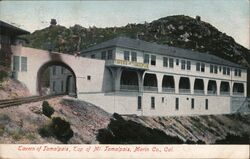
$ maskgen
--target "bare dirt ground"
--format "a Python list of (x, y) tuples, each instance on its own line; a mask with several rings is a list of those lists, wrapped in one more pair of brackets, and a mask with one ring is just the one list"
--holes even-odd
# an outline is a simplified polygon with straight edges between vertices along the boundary
[[(38, 134), (38, 129), (51, 121), (51, 119), (42, 114), (42, 101), (38, 102), (32, 103), (0, 109), (0, 143), (27, 143), (36, 144), (49, 143), (61, 143), (61, 142), (51, 137), (47, 138), (43, 138)], [(107, 127), (111, 115), (89, 103), (83, 102), (74, 101), (74, 99), (65, 97), (63, 99), (60, 97), (59, 97), (48, 100), (49, 104), (55, 109), (55, 113), (51, 117), (61, 117), (70, 122), (71, 128), (74, 132), (74, 136), (70, 140), (68, 143), (86, 143), (97, 143), (95, 138), (98, 131), (96, 130)]]
[(2, 82), (0, 82), (0, 100), (5, 99), (11, 99), (15, 98), (24, 97), (30, 96), (30, 94), (26, 86), (18, 81), (13, 79), (7, 78)]

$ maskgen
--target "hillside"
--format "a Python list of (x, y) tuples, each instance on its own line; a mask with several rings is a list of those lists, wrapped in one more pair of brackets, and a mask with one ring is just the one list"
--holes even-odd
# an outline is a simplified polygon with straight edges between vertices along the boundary
[[(69, 28), (59, 25), (50, 26), (41, 30), (38, 30), (29, 35), (25, 35), (24, 38), (27, 38), (30, 43), (26, 46), (42, 49), (72, 54), (75, 52), (96, 44), (118, 36), (125, 36), (133, 38), (138, 38), (150, 42), (154, 42), (197, 51), (212, 54), (247, 67), (248, 67), (248, 81), (250, 81), (250, 51), (246, 48), (235, 42), (233, 38), (220, 31), (210, 24), (201, 20), (199, 16), (195, 18), (183, 15), (167, 16), (151, 22), (150, 23), (146, 22), (142, 24), (127, 24), (126, 26), (118, 27), (114, 27), (98, 28), (94, 26), (92, 27), (86, 28), (79, 25), (75, 25)], [(248, 84), (248, 95), (250, 95), (250, 84)]]
[[(44, 131), (41, 134), (41, 127), (47, 131), (49, 123), (53, 122), (55, 117), (59, 117), (68, 122), (73, 132), (72, 136), (66, 143), (71, 144), (93, 144), (97, 143), (106, 144), (198, 144), (211, 144), (215, 143), (234, 144), (250, 144), (250, 113), (240, 114), (222, 115), (190, 116), (168, 117), (149, 117), (127, 116), (121, 116), (118, 114), (112, 114), (107, 113), (98, 107), (89, 103), (82, 101), (78, 101), (68, 97), (48, 99), (48, 103), (56, 110), (50, 119), (42, 113), (42, 102), (36, 102), (8, 108), (1, 109), (0, 114), (0, 143), (23, 143), (27, 144), (58, 143), (65, 143), (54, 136)], [(65, 134), (67, 131), (64, 127), (60, 134)], [(48, 135), (45, 137), (42, 135)]]
[[(149, 23), (145, 22), (144, 24), (128, 24), (122, 27), (116, 27), (98, 28), (94, 26), (87, 28), (78, 25), (68, 28), (58, 25), (50, 26), (41, 30), (38, 30), (29, 35), (24, 36), (31, 42), (27, 46), (42, 49), (53, 49), (51, 50), (67, 53), (72, 53), (76, 51), (78, 42), (80, 43), (80, 50), (118, 36), (127, 36), (133, 38), (137, 38), (150, 42), (155, 42), (160, 44), (164, 44), (172, 46), (194, 50), (201, 52), (213, 54), (228, 60), (250, 67), (250, 51), (239, 44), (231, 37), (220, 31), (210, 24), (200, 20), (200, 17), (193, 18), (188, 16), (180, 15), (170, 16), (158, 19)], [(81, 40), (79, 41), (79, 36)]]

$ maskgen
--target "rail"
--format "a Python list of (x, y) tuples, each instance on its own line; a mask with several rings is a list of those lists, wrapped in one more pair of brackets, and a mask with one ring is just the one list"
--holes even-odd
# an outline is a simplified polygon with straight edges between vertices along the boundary
[(174, 93), (175, 92), (175, 88), (162, 87), (162, 92)]
[(190, 94), (190, 92), (191, 94), (190, 89), (179, 89), (179, 93), (188, 94)]
[(144, 91), (150, 91), (157, 92), (158, 91), (158, 87), (152, 86), (143, 86)]
[(194, 89), (194, 94), (204, 94), (204, 90), (200, 90)]
[(208, 89), (207, 94), (212, 95), (212, 94), (216, 95), (218, 93), (214, 90), (209, 90)]
[(120, 90), (134, 91), (139, 91), (139, 86), (137, 85), (120, 85)]
[(11, 106), (15, 106), (27, 103), (35, 102), (48, 99), (59, 96), (62, 96), (66, 94), (52, 94), (54, 95), (38, 96), (31, 96), (22, 98), (8, 99), (0, 100), (0, 108), (11, 107)]

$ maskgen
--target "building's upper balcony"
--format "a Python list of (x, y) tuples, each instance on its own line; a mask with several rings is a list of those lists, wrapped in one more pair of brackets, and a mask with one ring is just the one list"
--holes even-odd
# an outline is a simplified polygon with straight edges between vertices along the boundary
[(148, 64), (138, 62), (130, 61), (123, 60), (117, 59), (113, 60), (106, 60), (106, 66), (121, 67), (121, 66), (123, 67), (134, 68), (139, 69), (148, 70), (149, 67)]

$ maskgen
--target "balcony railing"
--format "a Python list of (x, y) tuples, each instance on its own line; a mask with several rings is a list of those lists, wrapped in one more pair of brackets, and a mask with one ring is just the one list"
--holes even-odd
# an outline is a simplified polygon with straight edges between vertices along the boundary
[(216, 95), (217, 93), (217, 91), (215, 90), (209, 90), (208, 89), (207, 94), (212, 95)]
[(242, 92), (233, 92), (233, 95), (238, 96), (244, 96), (244, 93)]
[(204, 94), (204, 90), (200, 90), (194, 89), (194, 93), (197, 94)]
[(172, 88), (162, 87), (162, 92), (166, 92), (171, 93), (175, 92), (175, 88)]
[(190, 89), (179, 89), (179, 93), (189, 94), (190, 93)]
[(152, 91), (157, 92), (158, 90), (158, 88), (157, 87), (149, 86), (144, 86), (143, 89), (144, 87), (144, 91)]
[(120, 85), (120, 90), (131, 91), (139, 91), (139, 86), (137, 85)]
[(230, 92), (228, 91), (222, 91), (221, 90), (220, 95), (230, 95)]

